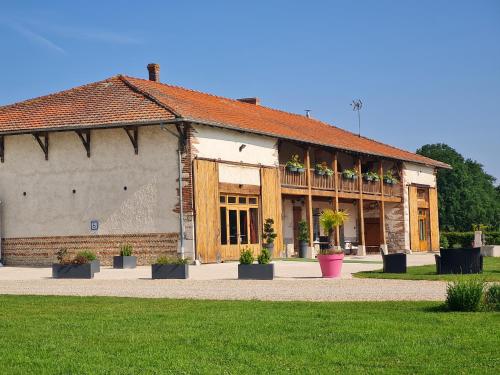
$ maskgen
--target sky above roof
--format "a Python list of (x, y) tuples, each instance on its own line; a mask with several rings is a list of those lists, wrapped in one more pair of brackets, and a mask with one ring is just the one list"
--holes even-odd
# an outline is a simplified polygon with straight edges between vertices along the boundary
[(364, 104), (361, 113), (361, 130), (363, 135), (412, 151), (426, 143), (445, 142), (463, 154), (484, 164), (487, 172), (500, 179), (500, 43), (500, 1), (387, 1), (325, 2), (255, 1), (249, 2), (210, 1), (186, 2), (45, 2), (29, 1), (4, 3), (0, 15), (0, 41), (4, 58), (0, 59), (0, 106), (91, 82), (120, 73), (146, 78), (146, 63), (155, 62), (161, 64), (161, 81), (232, 98), (258, 96), (265, 105), (296, 113), (309, 109), (314, 117), (357, 133), (357, 119), (350, 106), (351, 100), (360, 98)]

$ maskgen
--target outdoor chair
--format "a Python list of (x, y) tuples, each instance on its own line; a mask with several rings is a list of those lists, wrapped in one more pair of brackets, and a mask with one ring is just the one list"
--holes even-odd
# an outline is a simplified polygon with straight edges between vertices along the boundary
[(380, 252), (382, 256), (383, 260), (383, 273), (406, 273), (407, 269), (407, 257), (405, 253), (397, 253), (385, 254), (381, 248)]
[(483, 272), (483, 257), (480, 253), (480, 248), (465, 249), (461, 248), (461, 249), (440, 249), (440, 255), (435, 254), (436, 268), (436, 274), (477, 274)]

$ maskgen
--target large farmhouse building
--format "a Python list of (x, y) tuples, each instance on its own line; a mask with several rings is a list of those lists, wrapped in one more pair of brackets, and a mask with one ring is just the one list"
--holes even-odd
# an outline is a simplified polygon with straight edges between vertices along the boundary
[(337, 240), (345, 247), (351, 247), (361, 254), (379, 249), (425, 251), (439, 249), (438, 209), (435, 173), (437, 168), (450, 168), (446, 164), (359, 136), (314, 119), (265, 107), (255, 98), (234, 100), (159, 83), (159, 65), (149, 64), (149, 81), (120, 75), (58, 93), (0, 107), (0, 218), (2, 263), (10, 265), (46, 265), (52, 263), (57, 249), (66, 248), (70, 251), (95, 250), (106, 265), (117, 252), (120, 244), (131, 243), (141, 264), (151, 263), (159, 255), (178, 252), (205, 263), (237, 259), (242, 248), (260, 249), (264, 219), (273, 218), (276, 232), (275, 252), (296, 252), (298, 247), (298, 223), (304, 219), (309, 225), (309, 247), (325, 240), (318, 218), (324, 208), (344, 210), (349, 214), (347, 222), (336, 232)]

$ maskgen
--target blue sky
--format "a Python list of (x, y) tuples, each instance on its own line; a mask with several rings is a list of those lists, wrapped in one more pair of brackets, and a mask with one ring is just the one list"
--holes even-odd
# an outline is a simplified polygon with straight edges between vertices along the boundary
[(459, 1), (243, 1), (207, 1), (115, 1), (11, 1), (0, 4), (0, 105), (6, 104), (99, 80), (119, 73), (146, 78), (146, 63), (155, 62), (161, 64), (161, 81), (229, 97), (259, 96), (265, 105), (299, 113), (311, 108), (312, 116), (357, 133), (357, 119), (349, 104), (356, 98), (362, 98), (362, 134), (412, 151), (426, 143), (445, 142), (463, 154), (484, 164), (486, 171), (500, 179), (500, 0)]

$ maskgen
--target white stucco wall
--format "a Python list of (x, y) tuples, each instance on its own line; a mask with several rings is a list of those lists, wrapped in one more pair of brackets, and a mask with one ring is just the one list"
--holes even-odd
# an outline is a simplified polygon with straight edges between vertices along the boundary
[(236, 184), (242, 184), (255, 185), (260, 186), (260, 169), (257, 167), (241, 166), (229, 164), (219, 163), (219, 182), (229, 183)]
[[(274, 138), (253, 134), (218, 128), (201, 125), (194, 125), (194, 152), (196, 156), (204, 158), (215, 159), (219, 159), (225, 161), (239, 162), (251, 164), (260, 164), (266, 166), (278, 166), (278, 160), (277, 140)], [(246, 146), (240, 151), (241, 145)]]
[[(40, 147), (31, 135), (8, 136), (5, 140), (5, 162), (0, 164), (0, 199), (3, 203), (3, 236), (7, 238), (24, 237), (106, 234), (179, 232), (178, 216), (173, 210), (177, 202), (177, 177), (176, 137), (155, 126), (139, 128), (139, 154), (135, 155), (131, 143), (123, 129), (96, 130), (92, 132), (91, 147), (91, 157), (87, 158), (85, 150), (77, 135), (73, 132), (50, 133), (49, 161), (45, 160)], [(90, 231), (90, 220), (99, 220), (99, 230), (95, 232)]]

